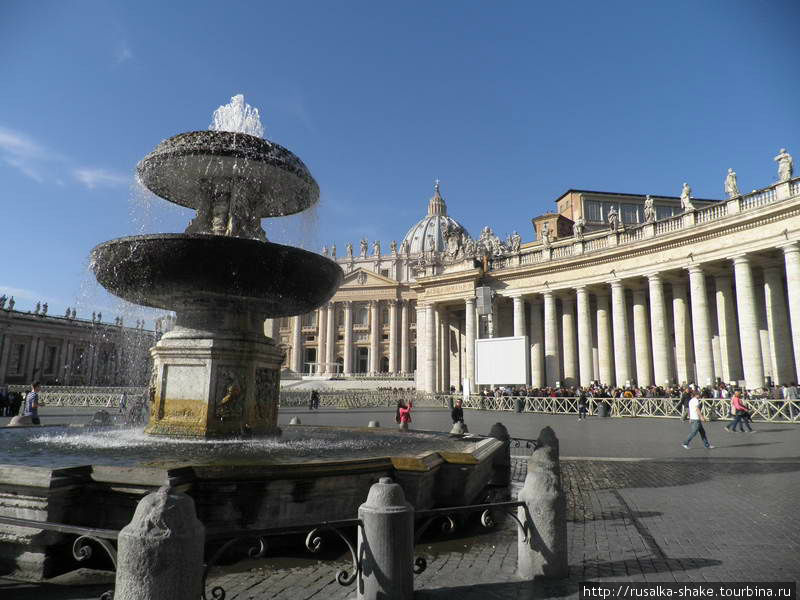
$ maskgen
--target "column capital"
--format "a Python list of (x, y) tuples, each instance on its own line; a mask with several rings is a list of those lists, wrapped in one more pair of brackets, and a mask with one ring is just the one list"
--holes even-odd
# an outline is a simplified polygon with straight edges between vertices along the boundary
[(541, 292), (543, 298), (552, 298), (555, 296), (555, 292), (552, 290), (548, 289)]
[(686, 269), (690, 275), (695, 274), (705, 274), (705, 272), (702, 268), (701, 265), (690, 265), (686, 267)]
[(660, 272), (655, 272), (651, 273), (645, 274), (649, 282), (658, 283), (659, 283), (663, 282), (662, 276)]
[(620, 289), (620, 288), (624, 289), (624, 285), (621, 279), (615, 279), (617, 280), (612, 280), (610, 283), (612, 290), (615, 289)]
[(731, 259), (734, 265), (741, 264), (751, 264), (751, 256), (743, 253), (732, 257)]
[(582, 284), (573, 288), (573, 290), (577, 293), (584, 293), (588, 292), (588, 287), (586, 284)]
[(781, 246), (782, 249), (785, 255), (791, 254), (800, 253), (800, 241), (793, 241), (789, 243)]
[(401, 301), (401, 300), (394, 298), (392, 299), (386, 300), (390, 307), (396, 307)]
[(353, 302), (352, 300), (343, 300), (345, 301), (341, 301), (345, 310), (349, 310), (352, 308)]
[(464, 299), (466, 304), (470, 304), (474, 305), (476, 302), (476, 298), (473, 296), (469, 296), (471, 297), (467, 297)]

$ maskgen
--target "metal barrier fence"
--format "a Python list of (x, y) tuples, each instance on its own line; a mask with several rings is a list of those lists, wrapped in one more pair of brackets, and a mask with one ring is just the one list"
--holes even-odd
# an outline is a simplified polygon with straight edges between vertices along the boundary
[[(396, 406), (398, 400), (412, 401), (415, 407), (442, 407), (441, 400), (434, 396), (413, 391), (372, 390), (354, 391), (327, 392), (319, 391), (319, 408), (338, 408), (342, 409), (355, 408), (392, 408)], [(280, 393), (280, 407), (289, 408), (308, 407), (310, 399), (310, 391), (293, 391), (287, 390)]]
[[(578, 397), (516, 397), (512, 396), (492, 397), (483, 397), (479, 395), (472, 395), (463, 400), (463, 409), (527, 412), (551, 414), (578, 414)], [(587, 398), (589, 414), (602, 415), (606, 409), (611, 417), (637, 417), (682, 418), (683, 412), (679, 398)], [(751, 410), (751, 418), (756, 421), (800, 423), (800, 400), (753, 399), (746, 402)], [(731, 399), (703, 399), (702, 408), (704, 416), (710, 420), (730, 419)], [(439, 406), (448, 407), (457, 399), (462, 399), (462, 395), (436, 395)]]

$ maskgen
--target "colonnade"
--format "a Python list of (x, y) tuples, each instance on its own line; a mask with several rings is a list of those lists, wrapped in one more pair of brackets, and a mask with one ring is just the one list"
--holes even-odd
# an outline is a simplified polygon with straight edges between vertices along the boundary
[[(526, 293), (507, 288), (502, 293), (512, 301), (513, 334), (529, 336), (530, 383), (533, 387), (589, 385), (594, 381), (616, 386), (635, 385), (644, 386), (694, 382), (706, 386), (718, 381), (735, 382), (749, 389), (763, 388), (769, 380), (776, 385), (800, 380), (800, 243), (792, 242), (779, 247), (780, 255), (741, 254), (722, 261), (686, 265), (684, 269), (645, 273), (598, 284), (579, 283), (572, 287)], [(417, 306), (419, 352), (418, 389), (430, 392), (446, 390), (450, 385), (448, 316), (455, 306), (450, 302)], [(456, 308), (467, 311), (464, 323), (464, 371), (458, 374), (474, 380), (474, 339), (478, 332), (474, 297), (468, 297)], [(437, 337), (447, 328), (446, 341)]]
[[(374, 374), (384, 372), (391, 374), (410, 373), (412, 369), (413, 343), (413, 332), (415, 325), (410, 317), (411, 302), (403, 299), (371, 300), (364, 302), (368, 312), (368, 323), (356, 323), (354, 318), (355, 302), (350, 300), (330, 302), (317, 309), (315, 338), (313, 342), (305, 342), (301, 315), (290, 318), (291, 340), (290, 368), (296, 372), (303, 372), (305, 351), (309, 347), (316, 348), (321, 374), (335, 374), (338, 370), (337, 363), (341, 363), (341, 372), (346, 375), (359, 372), (355, 348), (364, 347), (369, 349), (367, 373)], [(382, 358), (388, 359), (388, 369), (381, 369)], [(385, 306), (389, 311), (386, 319), (381, 317)], [(273, 329), (266, 334), (276, 338)], [(383, 340), (385, 327), (389, 339)]]

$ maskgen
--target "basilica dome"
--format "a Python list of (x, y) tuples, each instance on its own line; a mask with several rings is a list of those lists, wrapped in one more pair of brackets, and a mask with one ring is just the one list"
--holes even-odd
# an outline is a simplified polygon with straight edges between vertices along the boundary
[(435, 185), (435, 192), (429, 203), (427, 215), (410, 229), (403, 239), (403, 245), (407, 245), (411, 254), (434, 251), (441, 252), (446, 249), (445, 235), (446, 231), (466, 231), (460, 223), (448, 216), (446, 204), (440, 193), (438, 180)]

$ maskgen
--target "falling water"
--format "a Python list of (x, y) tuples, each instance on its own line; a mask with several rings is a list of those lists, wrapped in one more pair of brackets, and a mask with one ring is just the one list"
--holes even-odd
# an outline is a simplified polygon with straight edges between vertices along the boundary
[(230, 104), (222, 105), (213, 112), (213, 120), (209, 128), (210, 130), (243, 133), (263, 138), (264, 136), (264, 129), (261, 123), (258, 109), (246, 104), (242, 93), (232, 97)]

